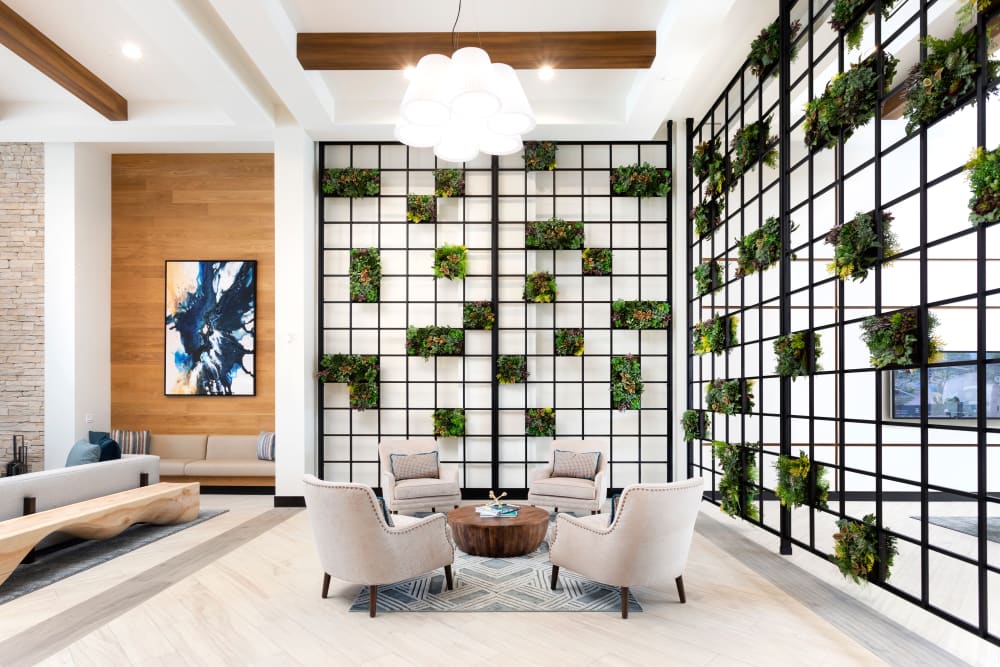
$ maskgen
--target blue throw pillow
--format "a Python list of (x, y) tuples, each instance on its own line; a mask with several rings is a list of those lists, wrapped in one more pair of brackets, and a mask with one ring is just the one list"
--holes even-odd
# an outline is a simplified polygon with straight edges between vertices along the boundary
[(378, 497), (376, 498), (380, 505), (384, 518), (386, 522), (389, 527), (394, 527), (391, 517), (390, 513), (388, 511), (387, 506), (383, 497)]
[(101, 448), (99, 445), (91, 444), (86, 440), (81, 439), (73, 446), (68, 455), (66, 462), (67, 467), (97, 462), (100, 460)]
[(120, 459), (122, 457), (122, 453), (120, 445), (109, 437), (105, 436), (97, 444), (100, 449), (100, 461), (104, 461)]
[(88, 439), (90, 444), (100, 444), (101, 440), (109, 436), (109, 432), (104, 432), (88, 431)]
[(617, 504), (622, 494), (613, 494), (611, 498), (611, 513), (609, 523), (609, 527), (613, 523), (616, 511)]

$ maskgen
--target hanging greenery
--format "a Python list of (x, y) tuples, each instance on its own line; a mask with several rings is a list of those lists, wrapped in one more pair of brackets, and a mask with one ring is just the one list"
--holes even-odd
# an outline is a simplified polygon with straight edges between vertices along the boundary
[(378, 357), (372, 355), (332, 354), (325, 354), (321, 357), (318, 377), (323, 383), (331, 383), (374, 382), (378, 381), (379, 365)]
[(881, 369), (891, 365), (905, 367), (919, 365), (922, 337), (926, 335), (928, 342), (928, 363), (934, 363), (940, 354), (941, 340), (934, 335), (934, 331), (938, 324), (937, 318), (929, 312), (927, 316), (928, 321), (926, 329), (921, 328), (919, 312), (917, 308), (909, 308), (890, 313), (868, 317), (862, 323), (862, 338), (869, 348), (872, 367)]
[(584, 276), (607, 276), (612, 274), (612, 250), (608, 248), (586, 248), (581, 252), (582, 260), (582, 271)]
[(490, 330), (492, 329), (496, 319), (491, 301), (476, 301), (474, 302), (465, 302), (463, 310), (463, 328), (474, 330)]
[(981, 147), (977, 148), (970, 161), (966, 165), (967, 175), (972, 191), (972, 196), (969, 202), (970, 214), (969, 219), (975, 225), (994, 223), (1000, 220), (1000, 146), (990, 151), (986, 151)]
[(696, 146), (691, 161), (693, 172), (698, 179), (705, 182), (706, 195), (711, 198), (723, 196), (729, 190), (729, 167), (727, 159), (720, 151), (721, 140), (718, 136)]
[(556, 295), (560, 292), (556, 287), (556, 277), (547, 271), (539, 271), (528, 276), (524, 283), (524, 300), (530, 303), (551, 303), (556, 300)]
[(584, 330), (579, 328), (572, 328), (570, 329), (557, 329), (554, 336), (554, 351), (557, 356), (582, 356), (584, 353)]
[(351, 408), (360, 411), (367, 409), (379, 408), (379, 385), (376, 383), (348, 383), (349, 397), (349, 404)]
[(497, 372), (496, 377), (500, 384), (509, 384), (522, 383), (526, 381), (528, 377), (527, 364), (526, 356), (508, 355), (502, 355), (497, 357)]
[(433, 171), (435, 182), (435, 196), (444, 198), (457, 197), (463, 197), (465, 194), (465, 171), (460, 169), (438, 169)]
[(327, 196), (356, 198), (376, 196), (380, 195), (380, 169), (335, 168), (324, 170), (321, 185), (322, 193)]
[(620, 411), (629, 410), (638, 410), (641, 406), (641, 397), (644, 388), (641, 376), (641, 367), (639, 357), (632, 355), (612, 356), (611, 361), (611, 387), (612, 405)]
[[(862, 522), (849, 519), (842, 519), (837, 522), (838, 532), (833, 535), (834, 543), (834, 553), (831, 558), (845, 578), (849, 577), (856, 583), (861, 583), (871, 578), (873, 571), (877, 574), (879, 563), (879, 530), (875, 523), (875, 518), (873, 514), (864, 515)], [(885, 545), (885, 579), (889, 578), (894, 559), (898, 552), (896, 545), (896, 537), (886, 533), (884, 537)]]
[(670, 321), (670, 304), (665, 301), (631, 301), (617, 300), (612, 303), (612, 329), (666, 329)]
[(461, 408), (439, 408), (434, 410), (433, 417), (433, 433), (435, 437), (460, 437), (466, 435), (466, 421), (465, 410)]
[[(780, 39), (780, 20), (776, 20), (764, 29), (751, 44), (750, 54), (748, 60), (751, 66), (751, 72), (760, 79), (768, 72), (773, 68), (771, 75), (776, 78), (779, 73), (779, 69), (773, 66), (779, 62), (781, 44)], [(801, 27), (800, 21), (796, 20), (790, 26), (790, 42), (793, 42)], [(795, 61), (798, 54), (798, 46), (792, 43), (789, 58), (789, 62)]]
[[(897, 240), (890, 228), (894, 218), (890, 211), (882, 211), (882, 234), (878, 233), (874, 213), (858, 213), (853, 219), (831, 229), (824, 241), (834, 246), (834, 259), (827, 267), (827, 271), (834, 274), (841, 280), (849, 278), (855, 281), (865, 281), (869, 271), (877, 264), (880, 248), (884, 257), (891, 257), (899, 252)], [(882, 266), (887, 266), (889, 262), (883, 260)]]
[(740, 177), (762, 161), (768, 166), (773, 168), (777, 166), (778, 152), (774, 146), (777, 142), (777, 136), (770, 136), (770, 127), (772, 116), (768, 117), (740, 128), (734, 135), (731, 148), (734, 156), (731, 167), (732, 173), (730, 188), (735, 187)]
[(408, 356), (421, 356), (426, 360), (433, 356), (461, 356), (464, 351), (464, 330), (450, 327), (432, 326), (419, 328), (409, 325), (406, 336), (406, 351)]
[(738, 344), (738, 336), (737, 332), (738, 318), (734, 316), (717, 315), (705, 321), (697, 323), (693, 326), (692, 341), (695, 354), (702, 355), (711, 352), (719, 355), (728, 347)]
[(445, 245), (435, 249), (433, 271), (435, 278), (446, 278), (450, 280), (461, 280), (465, 278), (467, 273), (467, 251), (464, 245)]
[[(809, 504), (810, 498), (810, 471), (812, 463), (804, 451), (801, 451), (798, 457), (780, 455), (775, 465), (777, 473), (777, 482), (775, 493), (782, 506), (793, 508)], [(815, 487), (813, 495), (813, 506), (827, 509), (830, 482), (826, 477), (826, 469), (817, 463), (815, 471)]]
[[(926, 58), (913, 69), (904, 85), (906, 89), (906, 101), (903, 115), (907, 118), (906, 131), (908, 135), (919, 129), (922, 124), (930, 123), (976, 101), (975, 95), (978, 75), (981, 66), (977, 59), (977, 36), (975, 31), (966, 32), (957, 27), (951, 39), (938, 39), (929, 35), (921, 41), (929, 49)], [(987, 79), (992, 80), (996, 77), (1000, 61), (989, 60)], [(995, 90), (995, 84), (987, 92), (987, 96)]]
[(708, 414), (695, 410), (687, 410), (683, 413), (681, 422), (684, 432), (683, 439), (687, 441), (694, 440), (709, 439), (711, 422)]
[(710, 199), (703, 201), (694, 207), (690, 215), (694, 226), (695, 231), (700, 238), (713, 231), (721, 225), (722, 221), (722, 213), (725, 206), (725, 197), (715, 199)]
[(548, 220), (527, 222), (525, 226), (525, 248), (530, 249), (582, 249), (584, 244), (584, 224), (580, 221), (566, 221), (561, 219), (553, 218)]
[(724, 269), (721, 263), (717, 261), (711, 260), (700, 264), (695, 268), (694, 275), (697, 287), (697, 296), (702, 296), (714, 292), (722, 287), (725, 281)]
[(350, 249), (350, 271), (349, 275), (350, 297), (352, 302), (361, 303), (378, 303), (381, 278), (381, 269), (380, 254), (377, 248), (369, 248), (365, 249)]
[(527, 436), (542, 437), (554, 437), (556, 433), (556, 417), (554, 408), (547, 407), (545, 408), (529, 408), (525, 410), (525, 432)]
[(809, 343), (808, 332), (802, 331), (779, 337), (774, 341), (773, 347), (777, 362), (776, 373), (783, 377), (791, 377), (793, 381), (798, 377), (809, 375), (816, 371), (821, 369), (816, 360), (822, 355), (821, 340), (821, 335), (817, 333), (812, 333), (812, 344)]
[(975, 21), (977, 14), (988, 10), (1000, 0), (961, 0), (961, 6), (956, 12), (959, 25), (966, 25)]
[[(846, 32), (845, 40), (849, 50), (860, 48), (865, 26), (865, 22), (862, 18), (865, 13), (873, 14), (876, 10), (871, 0), (836, 0), (833, 7), (833, 11), (829, 23), (832, 29), (838, 32)], [(896, 0), (883, 0), (881, 4), (881, 11), (883, 19), (889, 19)]]
[[(781, 224), (777, 217), (769, 217), (761, 227), (746, 236), (738, 242), (738, 266), (735, 273), (737, 279), (756, 272), (763, 271), (777, 263), (781, 257)], [(796, 230), (797, 226), (790, 222), (791, 227), (790, 231)]]
[(754, 504), (758, 494), (757, 479), (758, 475), (756, 461), (759, 445), (742, 444), (714, 441), (712, 445), (714, 454), (722, 473), (719, 485), (720, 510), (730, 516), (747, 518), (756, 521), (759, 517), (758, 507)]
[(436, 198), (432, 195), (425, 195), (407, 194), (407, 211), (406, 216), (408, 221), (415, 223), (426, 222), (424, 221), (436, 222)]
[(546, 142), (526, 141), (524, 144), (524, 150), (522, 156), (527, 171), (551, 171), (556, 169), (556, 154), (557, 148), (555, 143), (551, 142)]
[(611, 192), (616, 195), (635, 197), (660, 197), (668, 195), (671, 189), (670, 174), (669, 170), (654, 167), (648, 163), (620, 166), (614, 169), (610, 176)]
[[(809, 101), (805, 107), (804, 136), (806, 146), (815, 151), (836, 146), (840, 135), (845, 142), (854, 132), (872, 119), (877, 109), (880, 96), (889, 92), (899, 61), (887, 52), (879, 51), (858, 63), (852, 64), (848, 71), (835, 75), (827, 85), (823, 94)], [(880, 59), (883, 67), (884, 85), (880, 92), (878, 70)]]
[(730, 415), (748, 413), (752, 412), (755, 405), (752, 391), (753, 381), (736, 379), (730, 380), (717, 379), (710, 381), (705, 396), (705, 406), (712, 411)]

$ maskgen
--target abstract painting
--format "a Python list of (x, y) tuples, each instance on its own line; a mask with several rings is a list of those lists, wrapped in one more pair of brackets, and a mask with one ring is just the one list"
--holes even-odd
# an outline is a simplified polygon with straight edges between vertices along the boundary
[(165, 395), (198, 395), (255, 396), (255, 333), (256, 261), (168, 261), (166, 265), (165, 373)]

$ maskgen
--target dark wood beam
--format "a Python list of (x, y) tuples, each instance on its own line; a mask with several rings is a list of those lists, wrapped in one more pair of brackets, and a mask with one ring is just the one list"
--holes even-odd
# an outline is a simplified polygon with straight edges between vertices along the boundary
[(0, 43), (111, 121), (127, 121), (127, 100), (4, 3), (0, 0)]
[[(487, 51), (492, 61), (508, 64), (515, 69), (535, 69), (547, 63), (557, 69), (644, 69), (650, 67), (655, 55), (655, 31), (585, 31), (581, 32), (492, 32), (456, 34), (456, 48), (464, 46), (478, 46)], [(452, 33), (298, 33), (296, 55), (305, 70), (393, 70), (416, 64), (420, 57), (429, 53), (452, 54)]]

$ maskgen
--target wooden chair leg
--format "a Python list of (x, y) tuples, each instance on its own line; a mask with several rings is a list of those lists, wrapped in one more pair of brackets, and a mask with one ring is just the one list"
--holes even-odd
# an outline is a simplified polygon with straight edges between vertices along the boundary
[(328, 595), (328, 591), (331, 579), (330, 575), (324, 572), (322, 591), (322, 598), (325, 599)]
[(559, 566), (553, 565), (552, 569), (551, 578), (551, 589), (556, 591), (557, 586), (559, 570)]
[(369, 608), (369, 614), (373, 619), (376, 615), (377, 601), (377, 585), (370, 585), (369, 588), (370, 597)]
[(679, 595), (680, 603), (686, 603), (686, 598), (683, 580), (683, 576), (678, 576), (675, 580), (676, 585), (677, 589)]
[(621, 616), (624, 620), (628, 618), (628, 611), (629, 587), (621, 587)]
[(436, 508), (435, 507), (431, 507), (431, 513), (435, 513), (436, 512)]
[(453, 580), (452, 565), (444, 565), (444, 571), (445, 573), (447, 590), (453, 590)]
[(597, 512), (592, 510), (591, 513), (591, 515), (596, 515), (597, 513)]

